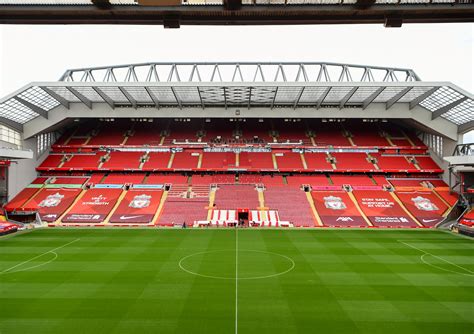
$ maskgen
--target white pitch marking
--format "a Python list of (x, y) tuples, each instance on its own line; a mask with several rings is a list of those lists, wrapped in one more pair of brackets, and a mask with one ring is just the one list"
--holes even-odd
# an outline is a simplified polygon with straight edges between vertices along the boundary
[[(269, 275), (260, 276), (242, 277), (238, 277), (238, 280), (253, 280), (273, 278), (279, 276), (283, 275), (291, 271), (295, 268), (295, 263), (293, 259), (287, 256), (277, 253), (265, 251), (240, 249), (239, 251), (244, 252), (253, 252), (274, 255), (281, 257), (289, 261), (291, 264), (287, 270), (277, 273)], [(186, 269), (183, 263), (188, 259), (194, 256), (199, 255), (210, 253), (222, 252), (226, 252), (235, 251), (232, 249), (222, 249), (220, 250), (206, 251), (194, 253), (181, 258), (178, 264), (179, 268), (185, 272), (197, 276), (206, 278), (226, 280), (234, 280), (234, 277), (215, 276), (202, 274)]]
[(0, 274), (3, 274), (9, 272), (13, 269), (18, 267), (22, 265), (30, 262), (40, 257), (49, 253), (55, 253), (55, 251), (67, 246), (71, 244), (80, 240), (80, 238), (79, 238), (70, 242), (58, 247), (41, 254), (34, 257), (28, 260), (22, 262), (14, 266), (7, 269), (3, 270)]
[(238, 229), (236, 227), (236, 241), (235, 260), (235, 334), (239, 333), (238, 332)]
[(447, 260), (416, 247), (416, 246), (411, 245), (400, 240), (397, 240), (400, 242), (410, 247), (423, 253), (425, 253), (420, 257), (423, 263), (430, 265), (439, 269), (441, 269), (440, 267), (427, 263), (424, 259), (425, 254), (426, 255), (430, 255), (440, 260), (457, 267), (465, 271), (470, 273), (471, 274), (455, 272), (450, 270), (444, 269), (442, 270), (449, 271), (459, 274), (470, 276), (474, 276), (474, 272), (470, 271), (470, 270), (463, 267)]

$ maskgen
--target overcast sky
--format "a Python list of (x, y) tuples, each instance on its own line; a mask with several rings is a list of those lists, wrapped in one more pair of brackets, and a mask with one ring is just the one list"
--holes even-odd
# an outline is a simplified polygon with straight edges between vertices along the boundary
[(385, 28), (381, 25), (289, 26), (212, 27), (186, 26), (179, 29), (165, 29), (161, 26), (38, 26), (0, 25), (0, 97), (5, 95), (32, 81), (56, 81), (66, 69), (70, 68), (157, 61), (322, 61), (412, 68), (425, 81), (449, 81), (472, 93), (474, 89), (474, 24), (436, 24), (414, 25), (405, 24), (402, 28)]

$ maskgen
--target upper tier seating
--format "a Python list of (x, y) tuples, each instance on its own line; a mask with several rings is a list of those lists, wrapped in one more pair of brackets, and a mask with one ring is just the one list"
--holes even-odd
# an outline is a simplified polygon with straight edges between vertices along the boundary
[(147, 161), (143, 164), (142, 169), (142, 170), (146, 171), (161, 170), (167, 169), (171, 157), (171, 153), (169, 152), (150, 152), (148, 155)]
[(161, 142), (162, 138), (161, 133), (163, 129), (163, 124), (158, 124), (158, 122), (150, 122), (152, 123), (144, 122), (136, 123), (125, 145), (136, 146), (159, 146)]
[(232, 152), (227, 153), (223, 152), (224, 153), (216, 152), (204, 152), (202, 155), (202, 162), (201, 167), (202, 169), (219, 170), (227, 170), (227, 168), (235, 168), (236, 162), (236, 154)]
[(379, 134), (377, 130), (372, 127), (365, 126), (359, 126), (349, 130), (352, 136), (351, 138), (355, 146), (376, 146), (381, 147), (390, 146), (390, 144), (385, 137), (383, 137)]
[(281, 171), (287, 171), (300, 170), (304, 168), (303, 164), (302, 163), (301, 155), (299, 153), (289, 152), (278, 152), (274, 153), (278, 168)]
[(113, 124), (110, 126), (104, 126), (98, 131), (97, 135), (91, 137), (91, 138), (87, 145), (96, 146), (115, 146), (119, 145), (123, 143), (125, 139), (125, 134), (130, 128), (131, 123), (126, 123), (124, 124)]
[(316, 136), (314, 140), (317, 146), (351, 146), (350, 141), (343, 135), (342, 128), (338, 125), (324, 124), (324, 128), (316, 129)]
[(421, 157), (423, 156), (416, 156), (415, 158), (417, 162), (419, 167), (423, 170), (439, 170), (441, 171), (440, 167), (435, 163), (431, 157), (427, 156)]
[(239, 155), (239, 167), (248, 169), (253, 170), (275, 170), (273, 163), (272, 154), (268, 152), (255, 153), (251, 152), (241, 152)]
[(52, 169), (59, 167), (59, 166), (61, 162), (64, 157), (64, 155), (60, 154), (52, 154), (48, 156), (47, 156), (45, 160), (38, 166), (38, 170), (46, 170), (50, 168), (54, 168)]
[(308, 170), (329, 171), (333, 169), (331, 165), (328, 161), (328, 155), (325, 153), (305, 153), (304, 156), (307, 166)]
[(141, 161), (140, 160), (143, 155), (143, 152), (111, 152), (108, 160), (104, 162), (101, 168), (102, 169), (117, 171), (131, 169), (138, 169), (140, 165)]
[(220, 185), (216, 193), (215, 201), (214, 203), (218, 209), (236, 209), (240, 208), (255, 209), (259, 207), (258, 194), (254, 186), (250, 185)]
[(185, 151), (183, 152), (176, 152), (173, 159), (171, 167), (173, 169), (191, 170), (197, 168), (199, 159), (200, 153), (196, 152)]
[(416, 167), (411, 163), (409, 162), (405, 156), (391, 156), (372, 153), (371, 152), (371, 156), (377, 160), (377, 164), (380, 169), (384, 171), (389, 172), (404, 170), (413, 172), (417, 171)]
[(72, 155), (70, 159), (64, 163), (62, 167), (63, 169), (86, 170), (97, 170), (99, 166), (101, 158), (107, 153), (103, 152), (98, 152), (93, 154), (76, 154)]
[(291, 187), (286, 187), (283, 189), (280, 187), (275, 187), (269, 186), (264, 192), (265, 206), (270, 208), (270, 210), (278, 210), (279, 217), (283, 221), (288, 221), (296, 227), (311, 227), (315, 225), (310, 206), (303, 190)]
[(366, 153), (331, 153), (332, 157), (334, 157), (336, 161), (335, 163), (338, 170), (345, 171), (351, 171), (355, 172), (360, 171), (368, 171), (375, 170), (375, 166), (367, 160), (368, 157)]

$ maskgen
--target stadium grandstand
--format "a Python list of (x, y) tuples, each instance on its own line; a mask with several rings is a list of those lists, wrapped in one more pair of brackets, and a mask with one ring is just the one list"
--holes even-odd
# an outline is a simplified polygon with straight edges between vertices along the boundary
[[(2, 188), (5, 212), (10, 219), (20, 222), (33, 222), (56, 226), (226, 227), (241, 224), (252, 227), (432, 228), (447, 222), (453, 223), (469, 205), (472, 188), (472, 146), (461, 144), (462, 134), (474, 128), (474, 96), (449, 82), (423, 82), (412, 69), (329, 63), (296, 63), (152, 63), (67, 70), (58, 82), (32, 82), (0, 100), (2, 139), (10, 145), (2, 150)], [(460, 221), (469, 231), (472, 227), (472, 213), (467, 213)]]
[(472, 22), (474, 17), (474, 3), (470, 0), (60, 0), (0, 0), (0, 24), (159, 24), (169, 28), (178, 28), (182, 25), (263, 25), (294, 24), (347, 24), (374, 23), (383, 24), (387, 27), (399, 27), (404, 23), (425, 23)]

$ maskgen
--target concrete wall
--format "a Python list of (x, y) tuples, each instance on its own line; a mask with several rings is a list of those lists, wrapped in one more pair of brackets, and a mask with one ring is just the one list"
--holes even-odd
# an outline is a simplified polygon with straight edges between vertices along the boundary
[(31, 138), (23, 142), (23, 149), (27, 150), (29, 149), (34, 152), (34, 159), (24, 159), (13, 161), (9, 168), (8, 179), (8, 196), (9, 200), (10, 200), (23, 189), (28, 185), (36, 178), (37, 174), (35, 169), (47, 156), (49, 152), (44, 153), (39, 157), (37, 157), (36, 152), (36, 138)]

